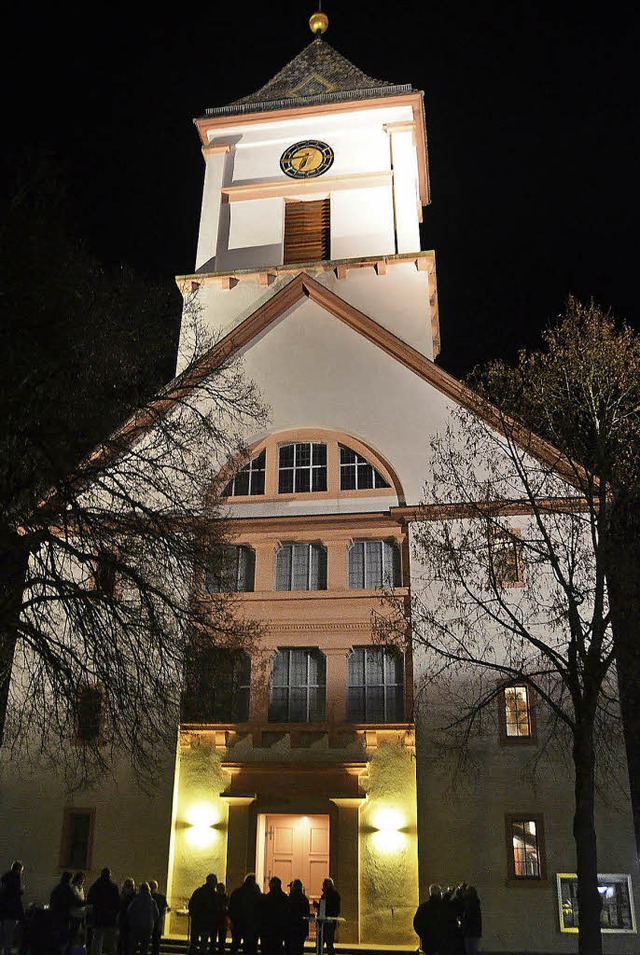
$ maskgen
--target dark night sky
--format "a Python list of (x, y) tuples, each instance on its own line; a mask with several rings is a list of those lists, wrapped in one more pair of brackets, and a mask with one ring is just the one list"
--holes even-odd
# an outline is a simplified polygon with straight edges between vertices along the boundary
[[(595, 299), (640, 330), (636, 277), (640, 266), (637, 181), (640, 174), (638, 117), (640, 18), (635, 3), (526, 0), (394, 2), (384, 7), (368, 3), (324, 0), (331, 25), (325, 39), (370, 75), (425, 90), (432, 203), (425, 213), (423, 246), (436, 249), (443, 345), (442, 365), (462, 376), (477, 362), (497, 356), (513, 358), (519, 345), (536, 345), (542, 326), (560, 310), (567, 293)], [(306, 22), (314, 4), (252, 2), (139, 8), (86, 6), (76, 13), (57, 5), (38, 14), (14, 12), (8, 36), (14, 55), (4, 117), (9, 143), (4, 162), (16, 165), (24, 148), (52, 149), (66, 165), (68, 186), (78, 208), (78, 229), (104, 261), (125, 263), (166, 282), (193, 268), (204, 165), (191, 118), (255, 90), (312, 40)]]

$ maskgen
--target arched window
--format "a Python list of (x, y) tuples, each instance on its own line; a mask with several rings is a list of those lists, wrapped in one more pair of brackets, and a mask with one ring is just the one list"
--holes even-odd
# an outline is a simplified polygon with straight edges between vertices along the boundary
[(368, 540), (352, 542), (348, 552), (348, 589), (370, 589), (399, 586), (401, 582), (401, 576), (400, 553), (398, 547), (392, 542), (380, 540)]
[(395, 723), (404, 721), (404, 663), (402, 654), (392, 649), (381, 647), (357, 647), (350, 653), (347, 663), (347, 718), (350, 722), (361, 723)]
[(274, 722), (299, 722), (304, 723), (322, 721), (325, 717), (326, 676), (325, 656), (317, 648), (294, 648), (292, 649), (279, 649), (273, 658), (271, 677), (271, 694), (269, 712), (269, 721)]
[(326, 590), (327, 582), (326, 565), (326, 550), (318, 543), (285, 543), (276, 551), (275, 574), (275, 590), (281, 591)]
[(366, 459), (350, 448), (340, 444), (340, 490), (357, 490), (389, 487), (389, 483), (383, 477)]
[(237, 503), (250, 503), (242, 498), (261, 496), (265, 499), (277, 500), (280, 495), (316, 495), (328, 498), (373, 496), (403, 500), (403, 494), (397, 478), (375, 451), (364, 444), (356, 437), (325, 429), (307, 428), (271, 434), (253, 449), (253, 457), (229, 478), (227, 474), (223, 495)]
[(265, 473), (266, 451), (262, 450), (259, 454), (234, 474), (232, 478), (227, 484), (223, 492), (223, 496), (238, 496), (261, 495), (265, 494)]
[(224, 548), (220, 561), (216, 566), (208, 569), (205, 575), (205, 590), (209, 593), (253, 592), (254, 588), (255, 568), (255, 555), (253, 550), (247, 546), (231, 545)]
[(251, 660), (247, 653), (241, 650), (216, 647), (207, 647), (194, 652), (189, 662), (183, 699), (183, 721), (191, 723), (229, 723), (246, 722), (249, 717), (249, 705)]

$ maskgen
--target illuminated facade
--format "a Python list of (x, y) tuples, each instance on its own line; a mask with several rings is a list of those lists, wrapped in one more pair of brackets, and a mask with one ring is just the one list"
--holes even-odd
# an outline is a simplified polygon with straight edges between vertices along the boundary
[[(168, 930), (179, 937), (187, 932), (186, 901), (211, 870), (232, 890), (252, 870), (263, 885), (271, 875), (302, 880), (310, 897), (318, 898), (323, 877), (331, 874), (343, 899), (339, 942), (416, 947), (411, 918), (430, 881), (476, 883), (486, 914), (485, 948), (500, 951), (572, 951), (572, 936), (560, 932), (556, 889), (572, 900), (571, 787), (563, 770), (532, 785), (523, 781), (522, 756), (538, 744), (540, 725), (527, 685), (504, 688), (495, 739), (485, 740), (481, 771), (462, 792), (450, 792), (448, 778), (429, 747), (429, 718), (414, 701), (414, 688), (424, 663), (409, 642), (381, 643), (378, 622), (409, 602), (421, 570), (411, 552), (412, 526), (431, 464), (429, 438), (447, 427), (457, 406), (475, 407), (468, 391), (436, 365), (439, 334), (434, 252), (421, 250), (419, 227), (429, 197), (423, 93), (368, 78), (318, 37), (259, 92), (195, 120), (206, 166), (195, 272), (177, 278), (186, 302), (177, 371), (199, 354), (190, 305), (195, 295), (204, 329), (218, 342), (212, 352), (237, 356), (269, 408), (267, 423), (245, 438), (248, 453), (219, 474), (231, 536), (223, 565), (195, 582), (195, 600), (231, 591), (240, 613), (258, 624), (256, 647), (205, 647), (189, 672), (175, 765), (169, 764), (153, 797), (141, 794), (125, 766), (98, 791), (68, 794), (61, 779), (38, 776), (36, 796), (46, 795), (37, 812), (11, 774), (2, 780), (5, 807), (13, 822), (5, 853), (23, 857), (41, 897), (74, 834), (84, 841), (90, 881), (106, 863), (118, 876), (164, 880), (172, 910)], [(628, 806), (615, 818), (603, 809), (597, 825), (612, 918), (630, 919), (633, 927), (615, 938), (617, 953), (632, 953), (637, 942), (633, 904), (638, 878)], [(516, 532), (491, 541), (496, 570), (510, 586), (524, 586)], [(559, 914), (570, 929), (573, 913), (567, 901)]]
[[(318, 38), (257, 94), (197, 119), (206, 169), (196, 273), (177, 279), (188, 303), (196, 290), (203, 322), (210, 332), (233, 345), (271, 410), (264, 430), (248, 437), (249, 454), (221, 475), (232, 537), (225, 572), (199, 583), (199, 595), (234, 590), (241, 611), (260, 625), (259, 647), (248, 653), (216, 648), (195, 663), (181, 730), (174, 813), (170, 894), (181, 899), (212, 865), (233, 886), (254, 869), (263, 885), (275, 873), (286, 883), (299, 876), (311, 897), (319, 897), (323, 878), (332, 875), (342, 896), (341, 941), (413, 945), (412, 918), (419, 899), (411, 652), (408, 645), (382, 646), (375, 638), (375, 617), (390, 612), (381, 602), (381, 587), (393, 587), (397, 602), (409, 599), (407, 526), (392, 510), (417, 496), (420, 477), (408, 460), (402, 436), (389, 433), (404, 401), (388, 373), (403, 377), (401, 354), (428, 363), (438, 350), (434, 254), (420, 251), (419, 220), (428, 198), (422, 93), (369, 79)], [(184, 322), (180, 354), (191, 355), (190, 327)], [(370, 396), (377, 363), (382, 387), (377, 401)]]

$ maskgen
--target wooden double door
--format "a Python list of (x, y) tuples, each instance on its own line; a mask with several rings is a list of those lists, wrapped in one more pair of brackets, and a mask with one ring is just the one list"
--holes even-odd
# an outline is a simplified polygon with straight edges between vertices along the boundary
[(288, 891), (288, 884), (296, 878), (301, 880), (306, 894), (310, 900), (319, 899), (322, 892), (322, 882), (329, 874), (329, 844), (330, 828), (328, 815), (309, 815), (267, 814), (265, 818), (264, 873), (264, 890), (268, 891), (268, 882), (272, 876), (280, 877), (284, 891)]

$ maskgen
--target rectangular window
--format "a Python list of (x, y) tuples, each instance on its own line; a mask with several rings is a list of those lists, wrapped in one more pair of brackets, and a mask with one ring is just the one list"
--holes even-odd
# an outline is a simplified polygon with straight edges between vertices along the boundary
[(95, 817), (95, 808), (86, 809), (64, 808), (62, 835), (59, 867), (71, 870), (85, 870), (91, 868), (91, 862)]
[(508, 859), (508, 878), (515, 881), (540, 881), (546, 879), (546, 869), (544, 847), (544, 830), (542, 816), (537, 814), (533, 814), (529, 816), (509, 814), (506, 818), (507, 853)]
[(76, 717), (76, 741), (82, 743), (95, 743), (101, 741), (103, 718), (103, 691), (101, 687), (89, 684), (84, 684), (79, 689), (78, 693)]
[(497, 528), (492, 528), (490, 536), (489, 546), (490, 554), (490, 567), (491, 581), (500, 587), (509, 587), (518, 586), (523, 583), (522, 548), (522, 541), (515, 533)]
[(205, 575), (205, 591), (209, 593), (230, 593), (253, 592), (255, 575), (255, 552), (247, 546), (230, 545), (225, 547), (216, 566), (208, 569)]
[(330, 199), (308, 201), (286, 202), (285, 207), (284, 264), (326, 260), (330, 258)]
[(278, 493), (301, 493), (327, 491), (327, 466), (326, 445), (321, 443), (293, 443), (280, 446), (279, 451)]
[(515, 684), (502, 688), (498, 697), (499, 703), (500, 737), (501, 741), (506, 743), (519, 742), (530, 743), (535, 742), (535, 724), (532, 692), (526, 684)]
[[(636, 922), (631, 877), (627, 874), (598, 874), (598, 889), (602, 903), (600, 920), (602, 933), (636, 933)], [(557, 887), (560, 929), (563, 933), (577, 933), (579, 929), (579, 908), (577, 886), (577, 876), (573, 873), (557, 873)]]
[(304, 723), (325, 720), (326, 672), (324, 655), (317, 649), (296, 648), (278, 650), (273, 659), (271, 677), (271, 695), (268, 719), (272, 722), (297, 722)]
[(385, 541), (361, 541), (353, 543), (349, 548), (348, 555), (348, 589), (373, 589), (381, 587), (395, 587), (401, 584), (400, 552), (398, 548), (393, 542)]
[(249, 717), (251, 670), (251, 659), (245, 651), (221, 647), (192, 647), (187, 667), (182, 703), (182, 718), (184, 723), (216, 723), (223, 724), (247, 722)]
[(93, 566), (93, 584), (95, 592), (102, 597), (110, 598), (114, 596), (116, 592), (117, 575), (113, 556), (108, 552), (103, 552), (94, 559)]
[(349, 655), (347, 663), (347, 720), (356, 723), (397, 723), (404, 721), (404, 661), (402, 655), (396, 651), (381, 647), (356, 647)]
[(327, 579), (326, 551), (322, 545), (313, 543), (288, 543), (283, 545), (277, 550), (276, 557), (275, 587), (276, 591), (296, 591), (325, 590)]

